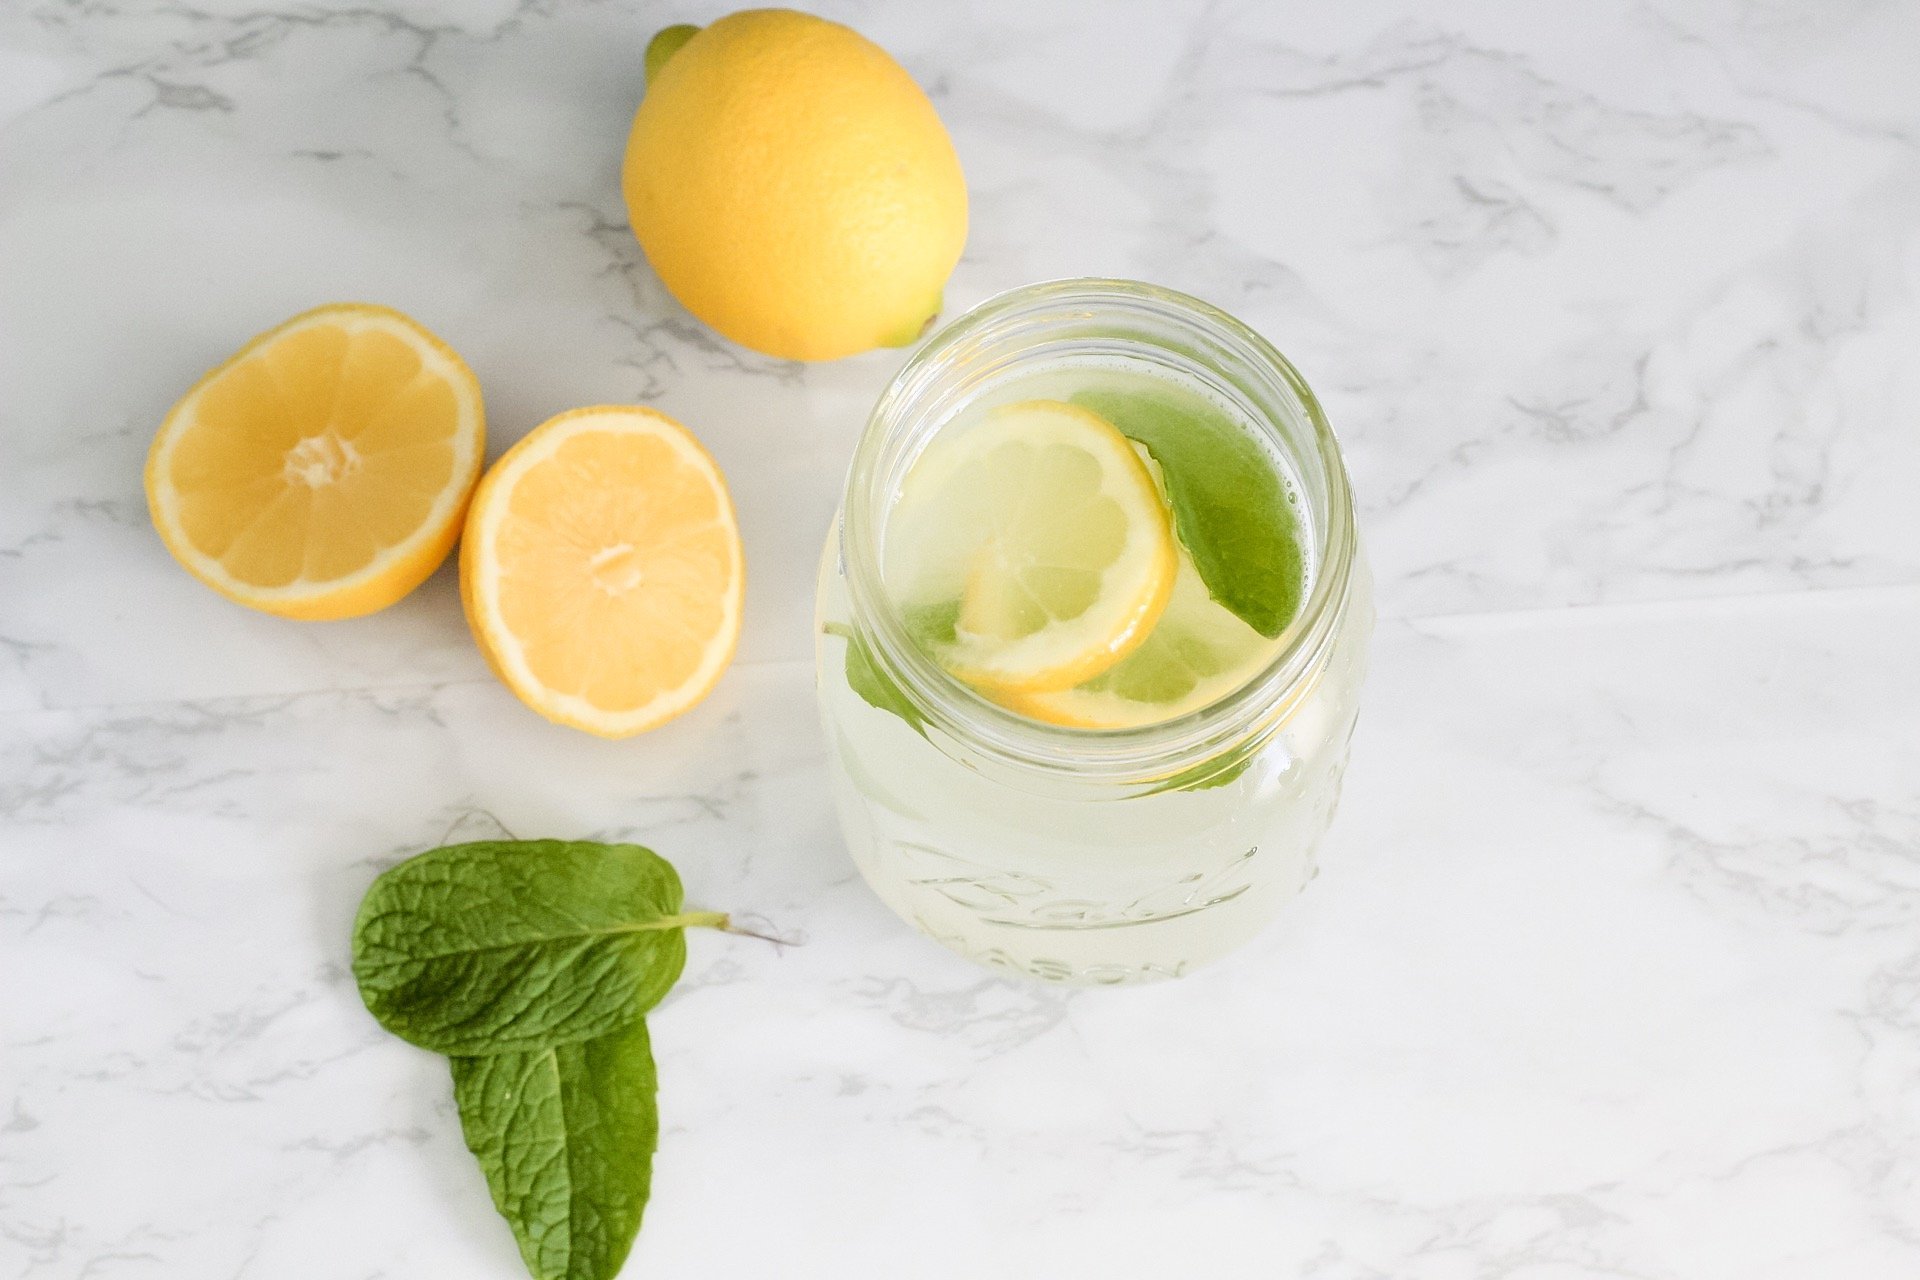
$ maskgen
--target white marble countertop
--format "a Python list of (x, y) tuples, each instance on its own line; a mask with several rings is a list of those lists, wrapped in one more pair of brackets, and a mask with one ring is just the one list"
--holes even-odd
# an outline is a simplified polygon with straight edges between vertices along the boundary
[[(1911, 1280), (1920, 1270), (1920, 5), (1806, 0), (1535, 4), (831, 4), (926, 83), (954, 133), (973, 188), (973, 232), (951, 307), (1046, 276), (1128, 274), (1195, 292), (1253, 321), (1307, 372), (1347, 446), (1384, 616), (1345, 803), (1311, 891), (1248, 950), (1177, 985), (1071, 993), (992, 978), (908, 932), (853, 875), (828, 813), (809, 673), (811, 570), (853, 439), (899, 353), (800, 368), (727, 347), (666, 298), (626, 230), (615, 174), (651, 31), (725, 10), (576, 0), (142, 4), (26, 1), (0, 11), (0, 1275), (28, 1277), (517, 1277), (522, 1269), (457, 1133), (444, 1065), (376, 1028), (346, 974), (350, 915), (376, 867), (463, 829), (640, 839), (677, 861), (699, 903), (757, 915), (807, 939), (791, 949), (705, 936), (655, 1025), (665, 1119), (651, 1208), (628, 1274), (651, 1277), (1301, 1276), (1321, 1280)], [(694, 426), (728, 469), (742, 513), (753, 584), (741, 658), (710, 704), (654, 736), (612, 745), (540, 722), (488, 676), (463, 627), (450, 571), (383, 615), (304, 627), (230, 607), (170, 563), (148, 524), (138, 474), (150, 433), (191, 378), (252, 333), (323, 299), (392, 303), (453, 341), (483, 380), (495, 454), (549, 413), (591, 401), (646, 400)]]

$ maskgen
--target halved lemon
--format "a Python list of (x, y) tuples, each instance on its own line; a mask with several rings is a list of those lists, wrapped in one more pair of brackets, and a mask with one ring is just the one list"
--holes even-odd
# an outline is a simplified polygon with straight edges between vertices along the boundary
[(384, 307), (357, 303), (321, 306), (260, 335), (200, 380), (168, 413), (151, 447), (144, 480), (152, 519), (170, 554), (202, 581), (240, 604), (296, 619), (338, 619), (370, 613), (397, 601), (426, 579), (451, 551), (484, 455), (484, 419), (480, 387), (455, 351), (407, 316)]
[(626, 737), (654, 727), (690, 709), (713, 689), (734, 653), (741, 625), (745, 566), (733, 506), (718, 465), (686, 429), (657, 411), (629, 405), (577, 409), (546, 421), (507, 452), (482, 480), (469, 512), (461, 554), (461, 587), (469, 622), (479, 646), (503, 681), (530, 707), (551, 720), (606, 737)]
[(1114, 666), (1147, 637), (1167, 604), (1176, 574), (1176, 544), (1165, 507), (1148, 468), (1126, 437), (1093, 412), (1064, 402), (1033, 400), (992, 409), (980, 421), (938, 437), (908, 473), (889, 521), (886, 578), (910, 625), (951, 673), (991, 693), (1025, 693), (1072, 688)]
[(1149, 637), (1117, 665), (1075, 688), (1057, 691), (999, 694), (998, 699), (1010, 709), (1039, 721), (1085, 729), (1124, 729), (1164, 722), (1212, 704), (1257, 674), (1277, 652), (1278, 642), (1268, 639), (1212, 598), (1189, 557), (1183, 551), (1171, 600)]

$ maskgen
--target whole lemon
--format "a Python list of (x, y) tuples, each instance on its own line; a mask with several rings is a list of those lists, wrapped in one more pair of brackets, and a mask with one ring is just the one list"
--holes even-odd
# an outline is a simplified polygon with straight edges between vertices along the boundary
[(926, 95), (885, 51), (843, 25), (785, 9), (736, 12), (702, 30), (674, 26), (658, 34), (648, 52), (648, 86), (632, 126), (622, 182), (632, 228), (650, 262), (673, 294), (702, 321), (735, 342), (784, 359), (823, 360), (914, 340), (939, 312), (944, 285), (960, 256), (966, 236), (967, 198), (962, 170), (949, 137)]

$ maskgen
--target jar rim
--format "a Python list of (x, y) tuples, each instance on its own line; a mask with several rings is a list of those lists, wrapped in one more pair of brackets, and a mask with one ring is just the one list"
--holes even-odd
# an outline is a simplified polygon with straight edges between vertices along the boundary
[[(1174, 290), (1125, 279), (1073, 278), (1022, 286), (990, 298), (939, 330), (908, 360), (876, 402), (851, 464), (837, 534), (854, 627), (917, 713), (948, 741), (935, 744), (978, 770), (990, 770), (1017, 784), (1021, 776), (1152, 787), (1176, 776), (1194, 786), (1216, 761), (1222, 771), (1277, 730), (1323, 672), (1350, 593), (1356, 552), (1352, 495), (1338, 444), (1316, 398), (1292, 363), (1252, 329), (1219, 308)], [(1229, 381), (1257, 426), (1270, 435), (1310, 490), (1316, 568), (1298, 612), (1277, 639), (1275, 654), (1261, 671), (1213, 702), (1168, 720), (1128, 728), (1088, 729), (1043, 724), (1003, 708), (947, 673), (912, 640), (883, 586), (879, 543), (900, 481), (927, 442), (965, 401), (954, 381), (1034, 344), (1045, 331), (1130, 319), (1205, 345), (1212, 359), (1234, 365), (1231, 371), (1196, 365)], [(1137, 336), (1133, 345), (1164, 356), (1177, 350)], [(942, 414), (942, 397), (957, 402)]]

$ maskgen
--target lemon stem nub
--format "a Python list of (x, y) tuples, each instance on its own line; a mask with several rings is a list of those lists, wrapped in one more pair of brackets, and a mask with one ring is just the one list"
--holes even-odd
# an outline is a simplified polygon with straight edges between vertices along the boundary
[(668, 61), (701, 29), (697, 26), (688, 24), (675, 24), (662, 29), (650, 40), (644, 55), (644, 71), (648, 85), (653, 84)]

